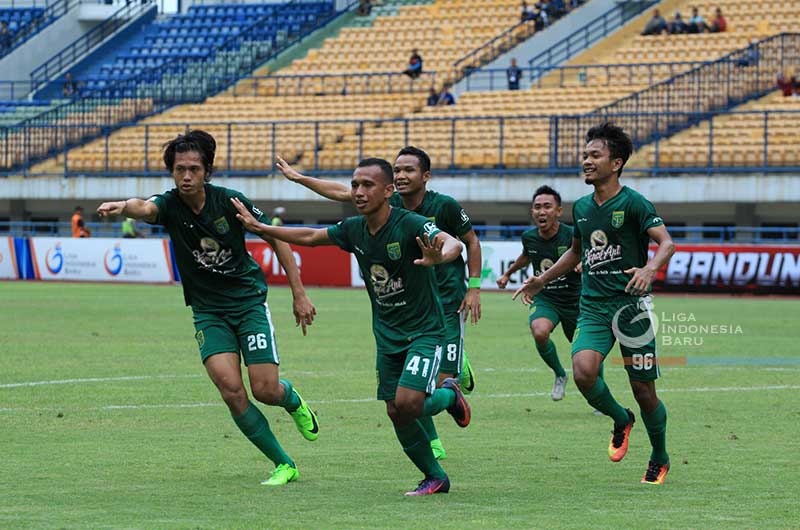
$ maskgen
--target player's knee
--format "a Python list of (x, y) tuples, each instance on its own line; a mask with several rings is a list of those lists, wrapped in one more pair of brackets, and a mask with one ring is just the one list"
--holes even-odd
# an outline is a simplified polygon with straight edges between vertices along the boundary
[(658, 398), (656, 394), (655, 387), (652, 382), (631, 381), (631, 388), (635, 399), (642, 409), (648, 411), (654, 409), (658, 404)]
[(246, 410), (248, 402), (248, 397), (244, 387), (241, 385), (218, 385), (218, 389), (223, 400), (229, 408), (234, 414), (241, 414)]
[(283, 390), (283, 386), (279, 384), (275, 385), (264, 382), (255, 382), (251, 382), (251, 388), (254, 398), (263, 403), (269, 405), (276, 405), (283, 401), (284, 394)]
[(598, 373), (590, 366), (585, 363), (573, 363), (573, 379), (577, 387), (582, 391), (587, 391), (595, 385)]
[(395, 400), (396, 420), (392, 418), (395, 423), (400, 424), (408, 423), (421, 416), (424, 403), (420, 400), (403, 399), (399, 400)]

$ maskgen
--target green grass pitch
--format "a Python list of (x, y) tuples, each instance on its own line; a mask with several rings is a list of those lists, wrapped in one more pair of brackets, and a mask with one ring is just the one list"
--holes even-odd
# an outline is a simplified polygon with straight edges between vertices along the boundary
[[(663, 488), (639, 484), (650, 450), (642, 421), (635, 426), (626, 460), (614, 465), (606, 456), (611, 420), (595, 417), (570, 380), (565, 400), (556, 404), (548, 398), (553, 378), (535, 352), (527, 327), (527, 310), (504, 293), (483, 293), (484, 320), (468, 329), (466, 348), (477, 374), (472, 424), (462, 431), (446, 413), (436, 420), (449, 457), (442, 463), (453, 481), (450, 494), (408, 499), (402, 495), (422, 477), (401, 452), (381, 403), (375, 401), (374, 348), (366, 293), (356, 290), (308, 289), (319, 315), (306, 338), (294, 327), (288, 290), (274, 287), (269, 296), (282, 359), (281, 369), (319, 413), (322, 434), (317, 442), (304, 441), (284, 410), (262, 407), (279, 439), (299, 464), (300, 480), (280, 489), (259, 486), (273, 466), (239, 433), (199, 362), (189, 310), (184, 307), (180, 287), (93, 285), (0, 282), (0, 449), (0, 529), (134, 529), (296, 529), (724, 528), (797, 528), (798, 460), (800, 413), (800, 357), (796, 299), (656, 296), (656, 309), (666, 341), (659, 354), (669, 361), (657, 385), (669, 413), (668, 442), (673, 467)], [(622, 366), (607, 362), (607, 380), (615, 397), (638, 414)], [(568, 346), (559, 328), (553, 334), (563, 363), (568, 366)]]

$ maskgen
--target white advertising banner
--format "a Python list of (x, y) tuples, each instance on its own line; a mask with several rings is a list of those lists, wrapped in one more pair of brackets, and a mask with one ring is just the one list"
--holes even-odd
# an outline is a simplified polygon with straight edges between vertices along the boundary
[[(521, 241), (511, 241), (491, 242), (481, 241), (481, 248), (482, 254), (481, 289), (498, 289), (496, 281), (518, 257), (522, 250)], [(516, 290), (530, 274), (530, 267), (525, 270), (518, 271), (512, 275), (505, 290)], [(364, 283), (355, 257), (351, 253), (351, 286), (363, 287)], [(466, 263), (466, 251), (463, 251), (463, 257)]]
[[(515, 261), (522, 251), (521, 239), (513, 241), (481, 241), (482, 266), (481, 277), (481, 289), (498, 289), (496, 281)], [(516, 290), (531, 274), (530, 267), (513, 273), (505, 289), (512, 292)], [(463, 257), (466, 261), (466, 252)]]
[(19, 274), (17, 264), (14, 248), (14, 241), (12, 237), (0, 237), (0, 279), (10, 279), (15, 280), (19, 278)]
[(173, 281), (172, 267), (168, 239), (59, 238), (44, 237), (31, 238), (31, 251), (36, 279), (44, 280), (89, 281), (167, 283)]

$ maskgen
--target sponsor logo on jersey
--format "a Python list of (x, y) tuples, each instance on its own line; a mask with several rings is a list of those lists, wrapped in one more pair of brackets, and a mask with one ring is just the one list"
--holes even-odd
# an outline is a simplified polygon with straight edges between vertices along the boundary
[(430, 237), (431, 234), (439, 230), (437, 226), (434, 222), (427, 222), (429, 223), (425, 223), (424, 228), (423, 226), (424, 233)]
[(222, 249), (219, 243), (212, 238), (205, 237), (200, 240), (201, 250), (194, 250), (192, 253), (197, 263), (203, 268), (210, 269), (221, 266), (231, 260), (233, 252), (231, 249)]
[(612, 211), (611, 223), (612, 227), (617, 229), (622, 227), (624, 223), (625, 211)]
[(462, 222), (463, 223), (465, 224), (471, 221), (468, 215), (464, 209), (462, 208), (460, 211), (460, 218)]
[(540, 271), (538, 275), (540, 275), (549, 269), (554, 265), (554, 262), (547, 258), (545, 258), (541, 260), (540, 265)]
[(392, 260), (398, 260), (402, 257), (401, 247), (399, 242), (391, 242), (386, 245), (386, 249), (388, 257)]
[(584, 250), (584, 264), (590, 269), (594, 269), (608, 263), (622, 259), (622, 252), (621, 245), (609, 245), (607, 236), (603, 230), (594, 230), (590, 236), (590, 242), (591, 248)]
[(392, 279), (388, 271), (381, 264), (373, 264), (370, 268), (370, 278), (377, 301), (379, 304), (383, 299), (403, 292), (404, 288), (402, 278)]
[(224, 216), (214, 220), (214, 226), (216, 230), (219, 234), (224, 234), (231, 230), (227, 220)]

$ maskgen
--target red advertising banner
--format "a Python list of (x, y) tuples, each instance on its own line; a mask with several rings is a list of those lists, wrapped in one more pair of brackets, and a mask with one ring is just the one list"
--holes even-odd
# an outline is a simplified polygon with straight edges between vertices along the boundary
[[(800, 246), (778, 245), (728, 245), (676, 244), (676, 250), (668, 265), (658, 272), (653, 290), (668, 291), (721, 293), (729, 292), (744, 292), (764, 294), (800, 294)], [(649, 253), (651, 257), (657, 248), (651, 244)]]
[[(303, 284), (309, 286), (351, 286), (350, 258), (349, 254), (335, 246), (306, 247), (298, 246), (291, 246), (300, 271)], [(268, 284), (279, 285), (287, 285), (288, 281), (285, 272), (280, 265), (270, 245), (262, 241), (247, 240), (246, 245), (248, 250), (265, 273)]]

